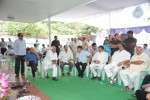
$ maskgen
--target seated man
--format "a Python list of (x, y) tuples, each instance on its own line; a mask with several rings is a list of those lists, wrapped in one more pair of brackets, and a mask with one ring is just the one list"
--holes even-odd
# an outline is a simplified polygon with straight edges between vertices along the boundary
[(118, 46), (119, 50), (115, 52), (110, 60), (109, 59), (108, 65), (105, 66), (104, 69), (107, 75), (110, 80), (110, 84), (114, 84), (115, 82), (115, 78), (117, 74), (122, 67), (122, 66), (128, 62), (129, 62), (131, 54), (124, 49), (124, 45), (122, 44), (118, 44)]
[(73, 56), (72, 52), (68, 50), (68, 46), (66, 45), (64, 45), (64, 50), (60, 52), (59, 57), (58, 57), (60, 62), (61, 74), (63, 77), (64, 75), (64, 67), (65, 65), (69, 65), (68, 73), (66, 74), (70, 75), (71, 69), (72, 71), (73, 63), (70, 61), (73, 60)]
[[(78, 46), (77, 49), (76, 58), (75, 59), (77, 62), (75, 65), (78, 71), (78, 76), (82, 78), (83, 78), (84, 74), (84, 72), (86, 68), (88, 62), (88, 58), (91, 58), (90, 53), (86, 51), (82, 50), (82, 46)], [(83, 68), (80, 68), (80, 64), (81, 66)]]
[(120, 71), (120, 76), (124, 84), (125, 88), (125, 90), (129, 91), (130, 90), (134, 88), (134, 86), (137, 86), (136, 82), (137, 83), (139, 83), (135, 81), (138, 80), (139, 80), (140, 74), (140, 72), (147, 69), (149, 59), (147, 55), (144, 53), (143, 52), (141, 47), (137, 47), (136, 50), (136, 54), (134, 55), (133, 56), (126, 66), (127, 69), (126, 70), (123, 66), (123, 70)]
[(59, 79), (55, 78), (57, 77), (57, 59), (58, 61), (57, 57), (56, 48), (57, 47), (53, 46), (52, 45), (51, 50), (48, 50), (45, 57), (43, 61), (43, 67), (46, 74), (46, 78), (49, 78), (48, 74), (48, 70), (49, 68), (53, 68), (53, 72), (52, 79), (53, 80), (57, 81)]
[(135, 92), (135, 93), (137, 100), (147, 100), (145, 99), (150, 100), (150, 93), (149, 95), (150, 91), (150, 75), (148, 75), (146, 76), (145, 77), (142, 83), (141, 88), (143, 90), (140, 90), (140, 89)]
[(35, 53), (34, 48), (30, 48), (30, 52), (27, 53), (25, 57), (25, 58), (27, 65), (31, 67), (32, 71), (33, 80), (36, 81), (37, 81), (35, 77), (35, 72), (37, 71), (39, 76), (40, 76), (40, 72), (39, 72), (37, 67), (38, 65), (38, 58), (36, 54)]
[[(98, 48), (98, 52), (96, 52), (92, 59), (92, 63), (90, 65), (90, 69), (93, 74), (93, 75), (92, 79), (96, 79), (98, 76), (98, 80), (101, 80), (101, 77), (100, 76), (102, 71), (108, 60), (108, 54), (104, 51), (104, 47), (103, 46), (99, 46)], [(99, 70), (98, 71), (98, 73), (96, 73), (95, 69)]]

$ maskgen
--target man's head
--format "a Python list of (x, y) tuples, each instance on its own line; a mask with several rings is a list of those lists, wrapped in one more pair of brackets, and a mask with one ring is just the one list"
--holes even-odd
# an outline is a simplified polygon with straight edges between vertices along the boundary
[(128, 36), (128, 38), (132, 38), (133, 36), (133, 30), (132, 32), (131, 30), (127, 32)]
[(85, 39), (87, 38), (83, 37), (83, 41), (87, 40)]
[(96, 43), (92, 43), (92, 48), (95, 49), (97, 48)]
[(11, 38), (8, 38), (9, 41), (11, 41)]
[(145, 49), (147, 49), (147, 44), (144, 44), (143, 47)]
[(37, 46), (37, 44), (34, 44), (35, 49)]
[(54, 40), (57, 40), (57, 36), (54, 36)]
[(88, 38), (87, 40), (89, 43), (90, 39), (90, 38)]
[(71, 42), (72, 41), (75, 39), (71, 38)]
[(119, 34), (117, 32), (114, 36), (115, 39), (118, 39)]
[(31, 54), (32, 53), (34, 53), (34, 48), (32, 46), (30, 49)]
[(68, 46), (66, 45), (64, 45), (64, 50), (67, 51), (68, 51)]
[(18, 37), (21, 41), (23, 38), (23, 34), (22, 33), (18, 33)]
[(53, 46), (52, 45), (51, 50), (54, 54), (56, 52), (56, 48), (57, 47)]
[(138, 46), (136, 49), (136, 51), (137, 55), (141, 55), (143, 51), (142, 47)]
[(120, 43), (120, 44), (117, 45), (120, 51), (124, 50), (125, 49), (125, 45)]
[(100, 52), (104, 51), (104, 47), (103, 46), (99, 46), (98, 48), (99, 52)]
[(45, 48), (45, 44), (42, 44), (42, 47)]
[(4, 42), (4, 38), (1, 38), (1, 41)]
[(82, 46), (77, 46), (77, 50), (79, 53), (82, 49)]
[(110, 41), (106, 40), (105, 39), (104, 44), (109, 44), (109, 42)]

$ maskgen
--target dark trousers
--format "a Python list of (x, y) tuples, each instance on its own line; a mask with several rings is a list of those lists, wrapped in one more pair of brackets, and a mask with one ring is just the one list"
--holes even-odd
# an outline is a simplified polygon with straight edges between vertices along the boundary
[(150, 75), (146, 75), (143, 80), (141, 87), (141, 89), (143, 85), (150, 83)]
[(64, 73), (64, 67), (65, 65), (69, 65), (68, 73), (69, 72), (71, 72), (73, 65), (70, 61), (69, 63), (64, 62), (60, 62), (60, 64), (61, 72)]
[(24, 56), (17, 56), (19, 57), (15, 58), (15, 74), (18, 75), (19, 75), (20, 69), (20, 63), (21, 65), (21, 74), (24, 74)]
[(149, 93), (150, 93), (150, 92), (146, 92), (144, 89), (142, 89), (142, 86), (146, 84), (150, 83), (150, 75), (146, 75), (144, 78), (143, 82), (142, 83), (141, 88), (142, 90), (137, 90), (135, 93), (137, 100), (146, 100), (146, 95)]
[[(86, 70), (87, 63), (78, 62), (75, 64), (79, 74), (78, 76), (83, 76), (84, 74), (85, 68)], [(81, 65), (82, 68), (80, 68)]]
[(7, 49), (5, 48), (1, 48), (1, 54), (5, 55), (3, 54), (5, 53)]
[(30, 66), (32, 70), (32, 74), (33, 78), (35, 77), (35, 73), (38, 69), (37, 68), (38, 64), (37, 64), (33, 61), (29, 61), (29, 65), (27, 66)]
[(149, 93), (143, 90), (137, 90), (135, 93), (137, 100), (147, 100), (146, 97), (146, 95)]

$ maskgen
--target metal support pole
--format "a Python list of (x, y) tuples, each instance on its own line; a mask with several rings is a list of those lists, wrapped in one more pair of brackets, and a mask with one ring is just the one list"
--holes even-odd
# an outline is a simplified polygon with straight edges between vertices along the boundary
[(48, 17), (48, 22), (49, 34), (49, 44), (51, 47), (51, 22), (50, 24), (51, 19), (49, 18)]
[(20, 31), (22, 34), (22, 23), (20, 21)]

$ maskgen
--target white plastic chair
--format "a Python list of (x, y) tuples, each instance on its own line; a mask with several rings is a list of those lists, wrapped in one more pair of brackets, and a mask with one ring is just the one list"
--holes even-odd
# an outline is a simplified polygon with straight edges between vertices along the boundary
[[(32, 71), (31, 67), (27, 66), (26, 62), (24, 62), (25, 66), (25, 77), (26, 79), (29, 74), (29, 71), (31, 74), (31, 69)], [(38, 67), (37, 65), (39, 72), (41, 72), (41, 63), (42, 62), (38, 61)]]

